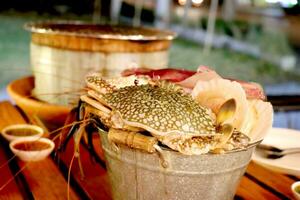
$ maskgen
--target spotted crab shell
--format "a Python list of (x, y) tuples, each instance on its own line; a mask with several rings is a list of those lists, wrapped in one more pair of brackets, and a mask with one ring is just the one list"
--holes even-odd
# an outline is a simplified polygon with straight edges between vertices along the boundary
[(271, 127), (272, 127), (273, 119), (273, 109), (271, 103), (262, 101), (263, 100), (248, 100), (249, 112), (249, 113), (240, 131), (248, 136), (251, 140), (251, 142), (256, 142), (262, 140), (268, 132)]
[(157, 136), (165, 136), (171, 133), (175, 133), (179, 135), (187, 135), (191, 136), (198, 135), (211, 135), (216, 134), (215, 131), (214, 123), (209, 114), (209, 109), (201, 106), (194, 101), (190, 95), (185, 94), (181, 91), (178, 91), (178, 86), (167, 83), (158, 86), (149, 84), (136, 86), (131, 86), (125, 87), (113, 92), (103, 95), (103, 99), (112, 110), (119, 112), (120, 116), (123, 120), (125, 124), (136, 127), (142, 128)]
[(245, 120), (248, 113), (248, 104), (245, 92), (239, 83), (232, 81), (218, 78), (207, 81), (198, 81), (192, 92), (193, 98), (201, 105), (208, 108), (212, 109), (215, 114), (217, 114), (219, 110), (220, 106), (230, 99), (235, 99), (237, 105), (235, 114), (231, 120), (225, 122), (232, 124), (233, 127), (239, 130), (242, 126)]

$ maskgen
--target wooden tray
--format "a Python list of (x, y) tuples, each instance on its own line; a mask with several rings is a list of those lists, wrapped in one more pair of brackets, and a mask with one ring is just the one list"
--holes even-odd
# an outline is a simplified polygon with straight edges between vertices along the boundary
[(48, 125), (49, 124), (54, 127), (63, 125), (66, 118), (71, 109), (70, 107), (50, 104), (45, 102), (40, 101), (32, 97), (31, 93), (34, 86), (34, 79), (33, 75), (28, 77), (24, 77), (20, 79), (11, 82), (7, 87), (8, 93), (15, 103), (25, 112), (30, 115), (37, 116)]

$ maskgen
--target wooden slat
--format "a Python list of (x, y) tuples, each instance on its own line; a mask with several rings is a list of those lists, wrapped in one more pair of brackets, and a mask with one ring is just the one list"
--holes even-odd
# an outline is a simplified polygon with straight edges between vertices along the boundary
[[(19, 113), (15, 113), (14, 109), (8, 101), (6, 101), (0, 103), (0, 132), (5, 126), (14, 124), (14, 121), (22, 123), (25, 123), (22, 117)], [(3, 167), (0, 169), (1, 171), (0, 186), (2, 186), (8, 182), (13, 176), (12, 172), (11, 171), (7, 162), (9, 158), (7, 158), (3, 145), (1, 145), (0, 152), (0, 165)], [(15, 180), (12, 180), (12, 181), (0, 191), (0, 199), (23, 199), (20, 189), (17, 184)], [(3, 139), (4, 141), (4, 138), (0, 138)], [(4, 165), (2, 166), (3, 163)]]
[(5, 127), (9, 125), (18, 124), (26, 124), (26, 122), (23, 118), (22, 116), (10, 102), (6, 101), (2, 102), (0, 102), (0, 131)]
[(266, 199), (265, 200), (273, 199), (271, 200), (277, 200), (281, 199), (274, 194), (267, 190), (262, 187), (255, 182), (244, 176), (241, 181), (239, 187), (238, 187), (236, 195), (242, 198), (242, 199), (251, 200), (258, 200), (258, 199), (262, 200)]
[(256, 164), (253, 162), (251, 162), (248, 167), (247, 169), (247, 173), (249, 174), (259, 181), (270, 187), (276, 191), (283, 194), (285, 196), (289, 198), (293, 198), (293, 195), (290, 189), (291, 184), (296, 181), (282, 174), (271, 171), (261, 166)]
[[(46, 158), (45, 160), (39, 162), (31, 163), (25, 163), (21, 161), (18, 161), (19, 167), (21, 168), (26, 165), (22, 173), (26, 180), (28, 184), (32, 194), (35, 199), (46, 199), (44, 198), (56, 200), (61, 199), (67, 199), (67, 184), (63, 176), (50, 158)], [(22, 123), (26, 123), (22, 116), (14, 106), (8, 102), (0, 102), (0, 129), (8, 125)], [(79, 199), (75, 192), (71, 188), (70, 195), (71, 199)]]
[[(67, 199), (67, 184), (64, 178), (61, 174), (59, 170), (55, 165), (51, 159), (52, 158), (46, 158), (44, 161), (26, 163), (19, 161), (19, 166), (22, 168), (25, 164), (26, 166), (22, 173), (24, 175), (32, 193), (35, 199), (45, 199), (46, 196), (50, 200), (59, 200), (59, 199), (63, 200)], [(79, 199), (72, 189), (71, 190), (70, 195), (70, 199)]]
[(102, 159), (104, 162), (105, 158), (104, 153), (102, 147), (100, 138), (98, 134), (94, 134), (93, 137), (93, 142), (95, 149), (96, 152), (100, 159)]
[[(92, 199), (111, 200), (110, 186), (106, 172), (100, 165), (92, 160), (88, 151), (81, 145), (80, 152), (80, 156), (84, 172), (84, 178), (82, 179), (77, 159), (74, 159), (71, 174), (74, 179), (88, 197)], [(73, 156), (74, 152), (74, 144), (72, 140), (68, 144), (66, 151), (60, 154), (60, 161), (67, 166), (70, 167), (70, 162)]]
[(42, 121), (37, 115), (29, 115), (25, 113), (24, 113), (28, 119), (30, 123), (34, 124), (35, 125), (40, 126), (43, 130), (44, 132), (43, 137), (49, 138), (50, 134), (49, 136), (49, 131), (48, 129)]
[(5, 152), (2, 146), (0, 146), (0, 166), (2, 166), (0, 170), (1, 170), (0, 187), (7, 185), (2, 189), (0, 189), (0, 199), (14, 200), (18, 200), (23, 199), (21, 192), (15, 180), (12, 180), (12, 181), (8, 183), (8, 182), (13, 176), (12, 172), (11, 172), (7, 163), (7, 158), (5, 154)]

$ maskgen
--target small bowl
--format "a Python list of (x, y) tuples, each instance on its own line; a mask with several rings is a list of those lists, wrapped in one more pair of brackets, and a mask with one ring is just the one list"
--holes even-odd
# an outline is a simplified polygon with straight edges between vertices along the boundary
[(17, 156), (23, 161), (27, 162), (34, 161), (39, 161), (45, 159), (53, 150), (55, 146), (54, 142), (49, 139), (45, 138), (34, 139), (30, 139), (26, 138), (28, 139), (20, 139), (12, 141), (9, 145), (9, 146), (13, 153)]
[[(295, 199), (300, 200), (300, 181), (298, 181), (296, 182), (291, 185), (291, 189), (295, 198)], [(296, 192), (296, 187), (298, 189)]]
[(17, 124), (15, 125), (11, 125), (4, 128), (1, 132), (4, 138), (11, 142), (12, 141), (18, 139), (23, 139), (27, 138), (32, 139), (36, 139), (40, 138), (43, 134), (44, 132), (42, 128), (38, 126), (34, 125), (24, 124)]

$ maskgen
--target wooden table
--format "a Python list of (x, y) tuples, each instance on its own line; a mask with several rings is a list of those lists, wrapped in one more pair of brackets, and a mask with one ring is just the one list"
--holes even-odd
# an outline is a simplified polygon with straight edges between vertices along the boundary
[[(25, 163), (15, 158), (11, 159), (13, 156), (8, 147), (8, 143), (1, 137), (0, 154), (0, 199), (53, 199), (57, 200), (62, 199), (67, 199), (68, 192), (68, 171), (73, 154), (73, 141), (68, 144), (66, 151), (59, 156), (59, 159), (54, 159), (54, 153), (51, 157), (39, 162)], [(276, 173), (251, 162), (236, 192), (235, 199), (251, 199), (255, 200), (262, 199), (292, 199), (293, 197), (289, 186), (294, 182), (300, 179), (300, 177), (297, 177)], [(76, 159), (71, 169), (70, 183), (70, 199), (96, 199), (107, 200), (111, 199), (109, 184), (105, 168), (96, 160), (91, 157), (86, 147), (81, 144), (81, 158), (84, 169), (85, 176), (82, 180)], [(29, 123), (29, 118), (14, 106), (8, 102), (0, 102), (0, 130), (7, 125), (21, 123)], [(93, 141), (96, 148), (97, 153), (101, 159), (104, 159), (102, 154), (98, 137), (95, 137)]]

